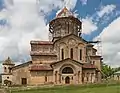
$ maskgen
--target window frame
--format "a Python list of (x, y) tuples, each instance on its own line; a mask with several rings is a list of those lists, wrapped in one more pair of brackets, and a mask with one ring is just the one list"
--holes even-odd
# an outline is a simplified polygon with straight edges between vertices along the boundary
[(79, 59), (82, 60), (82, 49), (79, 49)]
[(61, 58), (63, 61), (64, 57), (64, 49), (62, 47), (61, 52)]
[(74, 55), (73, 54), (73, 48), (71, 48), (70, 51), (70, 57), (72, 60)]

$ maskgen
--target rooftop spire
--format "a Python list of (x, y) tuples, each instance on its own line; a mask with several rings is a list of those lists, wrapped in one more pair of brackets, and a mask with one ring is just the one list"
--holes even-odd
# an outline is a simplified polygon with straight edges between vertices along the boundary
[(57, 15), (57, 18), (62, 17), (66, 17), (73, 16), (73, 14), (66, 8), (68, 7), (64, 7)]

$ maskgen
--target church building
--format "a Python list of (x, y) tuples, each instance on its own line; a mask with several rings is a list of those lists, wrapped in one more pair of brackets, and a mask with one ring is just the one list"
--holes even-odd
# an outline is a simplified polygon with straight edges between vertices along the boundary
[(30, 41), (31, 47), (30, 55), (32, 60), (25, 63), (19, 65), (15, 65), (9, 57), (3, 63), (3, 68), (4, 70), (2, 74), (2, 84), (4, 84), (6, 79), (7, 80), (11, 81), (12, 86), (13, 85), (30, 85), (51, 84), (56, 84), (60, 85), (65, 84), (81, 84), (92, 83), (96, 83), (101, 81), (101, 56), (97, 55), (97, 51), (90, 42), (83, 39), (81, 35), (82, 31), (82, 22), (77, 18), (66, 8), (66, 7), (62, 9), (52, 21), (50, 21), (49, 26), (49, 31), (51, 35), (51, 40), (49, 41), (40, 41), (32, 40)]

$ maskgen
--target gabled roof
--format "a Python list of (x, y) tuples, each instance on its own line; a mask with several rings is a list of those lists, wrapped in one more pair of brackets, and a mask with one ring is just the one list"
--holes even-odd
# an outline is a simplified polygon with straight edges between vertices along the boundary
[(77, 36), (74, 34), (70, 34), (68, 35), (67, 35), (55, 41), (56, 42), (62, 39), (66, 38), (70, 36), (74, 36), (80, 40), (88, 44), (88, 41), (85, 40), (81, 37)]
[(68, 58), (55, 62), (51, 63), (51, 65), (52, 65), (63, 62), (63, 61), (70, 60), (82, 65), (83, 64), (75, 60), (70, 58)]
[(61, 17), (66, 17), (73, 16), (73, 15), (65, 6), (57, 15), (56, 17), (58, 18)]
[(15, 65), (10, 58), (9, 56), (3, 63), (3, 65)]
[(83, 66), (81, 67), (84, 69), (96, 69), (97, 71), (97, 67), (93, 64), (89, 63), (81, 63), (77, 61), (70, 58), (69, 58), (59, 61), (51, 63), (51, 65), (56, 65), (54, 64), (60, 63), (64, 61), (69, 60), (73, 61)]
[(32, 61), (28, 61), (28, 62), (23, 63), (19, 65), (17, 65), (13, 67), (12, 66), (12, 70), (13, 70), (23, 67), (27, 66), (32, 63)]
[(33, 44), (46, 45), (52, 45), (54, 43), (50, 41), (39, 41), (33, 40), (29, 42), (31, 43), (29, 44)]

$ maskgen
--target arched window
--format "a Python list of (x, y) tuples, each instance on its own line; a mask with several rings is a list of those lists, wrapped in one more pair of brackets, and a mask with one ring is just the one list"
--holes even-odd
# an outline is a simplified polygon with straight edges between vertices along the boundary
[(7, 72), (7, 68), (5, 66), (4, 68), (4, 72)]
[(63, 74), (73, 74), (73, 69), (70, 67), (65, 67), (62, 71)]
[(64, 58), (64, 49), (61, 49), (61, 57), (63, 61)]
[(73, 59), (73, 48), (71, 48), (70, 51), (70, 58)]

